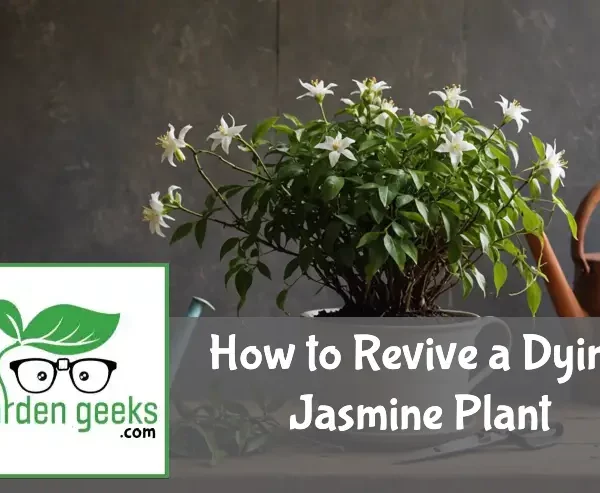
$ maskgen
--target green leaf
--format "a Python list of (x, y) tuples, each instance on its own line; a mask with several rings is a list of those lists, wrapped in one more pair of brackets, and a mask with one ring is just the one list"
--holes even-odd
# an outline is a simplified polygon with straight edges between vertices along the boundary
[(380, 185), (370, 182), (372, 183), (368, 183), (358, 186), (357, 189), (364, 190), (366, 190), (378, 188), (380, 187)]
[(403, 271), (406, 259), (406, 255), (401, 246), (401, 240), (396, 239), (386, 234), (384, 238), (384, 245), (387, 251), (392, 258), (395, 262), (401, 271)]
[(369, 209), (373, 218), (377, 224), (381, 223), (385, 215), (383, 211), (382, 211), (377, 207), (373, 204), (370, 204)]
[(371, 232), (364, 234), (359, 241), (356, 248), (360, 248), (374, 241), (379, 238), (379, 237), (381, 233), (379, 232)]
[(398, 237), (403, 238), (407, 236), (408, 235), (408, 231), (402, 226), (395, 222), (391, 222), (391, 226), (394, 232)]
[(578, 229), (577, 223), (574, 217), (571, 213), (567, 208), (563, 200), (558, 197), (553, 196), (553, 201), (561, 210), (566, 217), (567, 218), (571, 233), (573, 238), (577, 239)]
[(282, 124), (276, 124), (272, 126), (273, 130), (275, 130), (279, 132), (284, 133), (288, 135), (294, 135), (295, 131), (290, 127), (286, 125)]
[(245, 453), (248, 454), (255, 452), (263, 448), (268, 442), (270, 435), (265, 433), (264, 434), (256, 435), (252, 437), (247, 441), (245, 449)]
[(341, 220), (345, 223), (349, 225), (355, 226), (357, 224), (355, 219), (351, 216), (347, 214), (335, 214), (335, 217), (339, 218)]
[(407, 240), (402, 240), (400, 244), (401, 248), (405, 253), (406, 255), (412, 259), (415, 264), (419, 263), (418, 262), (418, 252), (416, 246), (411, 241)]
[(382, 173), (390, 175), (398, 176), (402, 177), (405, 176), (405, 172), (401, 170), (393, 168), (389, 168), (391, 169), (384, 169), (382, 172)]
[(508, 270), (505, 264), (501, 262), (495, 262), (493, 270), (494, 282), (498, 296), (500, 291), (500, 290), (505, 283), (507, 279), (508, 275)]
[(277, 174), (277, 178), (283, 181), (288, 180), (291, 178), (299, 176), (304, 174), (304, 169), (301, 165), (294, 163), (290, 163), (285, 165), (280, 168)]
[(536, 317), (535, 316), (538, 310), (541, 303), (542, 291), (536, 279), (528, 287), (526, 291), (527, 302), (531, 312), (532, 316)]
[(386, 261), (388, 257), (388, 254), (382, 241), (378, 241), (377, 243), (371, 244), (368, 250), (368, 263), (365, 269), (366, 279), (369, 283), (375, 274), (376, 274)]
[(298, 268), (299, 266), (299, 262), (297, 257), (295, 257), (287, 264), (284, 270), (284, 279), (288, 279)]
[(444, 227), (446, 234), (447, 241), (450, 241), (452, 237), (453, 229), (452, 223), (445, 213), (441, 212), (442, 219), (444, 226)]
[(477, 202), (476, 204), (484, 213), (488, 220), (491, 220), (492, 215), (490, 207), (486, 204), (480, 203), (482, 202)]
[(502, 179), (498, 179), (497, 181), (501, 189), (504, 194), (505, 195), (504, 200), (508, 200), (512, 196), (513, 192), (506, 182)]
[(544, 159), (545, 157), (545, 147), (542, 141), (534, 135), (530, 134), (531, 135), (531, 139), (537, 154), (540, 159)]
[(501, 248), (512, 256), (515, 257), (519, 255), (520, 253), (519, 249), (518, 249), (510, 239), (506, 238), (500, 242), (500, 244)]
[(410, 174), (413, 181), (418, 191), (421, 189), (425, 181), (425, 175), (423, 172), (410, 169), (408, 171), (409, 175)]
[(215, 195), (211, 193), (211, 194), (208, 195), (205, 200), (205, 205), (206, 209), (211, 210), (212, 210), (215, 204), (216, 200), (216, 199)]
[(260, 261), (258, 261), (257, 264), (257, 268), (260, 273), (264, 276), (270, 280), (271, 280), (271, 273), (269, 268), (267, 265)]
[(298, 258), (298, 263), (302, 271), (302, 272), (306, 272), (309, 267), (314, 255), (314, 251), (312, 246), (308, 246), (300, 251)]
[(387, 186), (380, 186), (378, 189), (379, 197), (381, 202), (384, 207), (388, 207), (388, 201), (391, 196), (389, 189)]
[(371, 148), (376, 147), (383, 143), (383, 139), (371, 139), (363, 142), (359, 147), (359, 152), (361, 152)]
[(411, 195), (402, 194), (404, 195), (399, 195), (396, 199), (396, 205), (399, 209), (400, 208), (414, 200), (414, 197)]
[(471, 186), (473, 194), (473, 200), (475, 201), (479, 198), (479, 194), (480, 195), (478, 190), (473, 182), (471, 182)]
[(461, 258), (462, 250), (462, 241), (460, 237), (456, 237), (448, 244), (448, 257), (449, 261), (453, 264), (457, 262)]
[(423, 224), (425, 223), (425, 221), (422, 215), (416, 212), (408, 211), (400, 211), (400, 214), (410, 220), (413, 221)]
[(194, 225), (192, 222), (188, 222), (181, 225), (175, 230), (171, 238), (170, 243), (171, 245), (187, 236), (191, 232)]
[(276, 116), (267, 118), (258, 124), (254, 131), (252, 135), (252, 141), (255, 142), (262, 138), (271, 128), (278, 120), (280, 118)]
[(336, 197), (340, 192), (343, 187), (345, 182), (344, 178), (335, 176), (328, 176), (322, 186), (322, 196), (325, 201), (329, 201)]
[(89, 352), (101, 346), (109, 340), (117, 328), (120, 318), (120, 314), (111, 314), (94, 311), (74, 305), (63, 304), (52, 306), (41, 311), (34, 317), (25, 329), (21, 338), (22, 344), (30, 346), (58, 355), (74, 355)]
[(199, 248), (202, 248), (205, 237), (207, 227), (208, 219), (204, 218), (196, 222), (195, 229), (195, 238)]
[(476, 281), (484, 296), (485, 298), (486, 294), (486, 280), (482, 273), (475, 267), (472, 267), (471, 269)]
[(447, 199), (439, 199), (438, 204), (442, 205), (450, 209), (454, 212), (458, 214), (460, 213), (460, 207), (457, 203)]
[(541, 194), (541, 187), (539, 181), (535, 178), (533, 178), (529, 183), (530, 196), (535, 199), (539, 198)]
[(262, 188), (262, 184), (258, 183), (248, 188), (242, 197), (241, 201), (240, 208), (242, 215), (246, 214), (251, 209), (254, 202), (257, 194)]
[(489, 245), (490, 241), (488, 235), (483, 231), (481, 231), (479, 235), (480, 237), (480, 241), (482, 250), (487, 253), (489, 248)]
[(7, 300), (0, 300), (0, 330), (13, 339), (19, 340), (21, 336), (20, 335), (23, 330), (22, 318), (18, 309), (13, 303)]
[(436, 159), (430, 159), (426, 164), (424, 168), (428, 171), (430, 171), (444, 175), (448, 175), (452, 174), (452, 170), (448, 166), (442, 162)]
[(428, 138), (432, 133), (433, 132), (429, 129), (424, 129), (414, 134), (409, 140), (406, 147), (410, 148), (414, 147), (417, 144)]
[(235, 286), (241, 300), (245, 300), (246, 295), (253, 282), (253, 276), (247, 269), (243, 269), (238, 271), (235, 277)]
[(429, 211), (427, 207), (424, 203), (417, 199), (415, 199), (415, 202), (417, 209), (425, 222), (428, 226), (430, 226), (429, 219)]
[(462, 277), (463, 298), (464, 298), (468, 297), (471, 292), (473, 288), (473, 280), (471, 276), (466, 272), (463, 272)]
[(222, 260), (226, 254), (230, 251), (237, 245), (241, 238), (233, 237), (228, 239), (222, 244), (222, 246), (220, 250), (220, 259)]
[(518, 166), (519, 160), (519, 155), (518, 148), (516, 144), (510, 141), (507, 145), (508, 149), (511, 153), (513, 157), (514, 163), (515, 161), (515, 166)]
[(242, 404), (238, 402), (234, 401), (230, 401), (224, 400), (222, 403), (224, 408), (230, 413), (245, 417), (249, 416), (250, 414), (247, 408)]
[(522, 209), (523, 217), (523, 225), (525, 229), (528, 233), (533, 233), (540, 232), (543, 228), (543, 220), (540, 215), (530, 209)]
[(277, 296), (276, 299), (276, 305), (280, 310), (285, 311), (284, 307), (288, 292), (288, 289), (283, 289), (285, 290), (280, 291)]
[(510, 169), (510, 163), (511, 165), (510, 159), (506, 153), (505, 153), (494, 145), (489, 146), (489, 149), (490, 147), (492, 153), (498, 160), (500, 164), (504, 167), (508, 169)]
[(283, 113), (283, 116), (287, 119), (293, 122), (297, 127), (301, 127), (302, 125), (302, 124), (299, 119), (295, 116), (291, 114), (285, 113)]

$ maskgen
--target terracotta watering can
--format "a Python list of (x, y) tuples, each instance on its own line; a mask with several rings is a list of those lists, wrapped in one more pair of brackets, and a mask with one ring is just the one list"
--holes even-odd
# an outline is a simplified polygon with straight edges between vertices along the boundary
[(546, 285), (558, 317), (600, 317), (600, 253), (586, 253), (584, 247), (584, 240), (588, 223), (592, 213), (600, 201), (600, 183), (597, 183), (590, 191), (581, 203), (575, 216), (578, 227), (578, 239), (572, 239), (571, 248), (572, 259), (575, 265), (575, 276), (573, 288), (569, 284), (547, 237), (543, 235), (543, 249), (539, 238), (532, 235), (526, 236), (535, 260), (541, 259), (542, 265), (541, 269), (548, 279)]

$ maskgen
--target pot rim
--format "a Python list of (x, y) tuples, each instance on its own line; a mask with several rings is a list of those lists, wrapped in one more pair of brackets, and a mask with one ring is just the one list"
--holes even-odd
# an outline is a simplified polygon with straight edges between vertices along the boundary
[[(485, 318), (495, 318), (493, 317), (482, 317), (474, 313), (460, 310), (443, 309), (439, 311), (449, 314), (459, 315), (466, 318), (464, 321), (435, 325), (403, 325), (400, 327), (389, 322), (395, 318), (389, 317), (380, 317), (387, 322), (376, 325), (377, 329), (408, 330), (416, 330), (421, 331), (425, 330), (434, 331), (447, 331), (453, 329), (457, 330), (462, 329), (466, 329), (477, 323), (481, 323), (481, 320)], [(315, 318), (316, 313), (321, 311), (332, 312), (340, 309), (343, 307), (328, 308), (314, 309), (302, 312), (300, 316), (306, 318)], [(375, 326), (357, 323), (352, 325), (352, 328), (369, 329)], [(323, 317), (318, 319), (324, 323), (335, 324), (336, 318)], [(364, 318), (373, 319), (378, 317), (339, 317), (339, 319), (347, 320)], [(398, 317), (396, 318), (405, 319), (409, 317)], [(435, 317), (423, 317), (434, 319)]]

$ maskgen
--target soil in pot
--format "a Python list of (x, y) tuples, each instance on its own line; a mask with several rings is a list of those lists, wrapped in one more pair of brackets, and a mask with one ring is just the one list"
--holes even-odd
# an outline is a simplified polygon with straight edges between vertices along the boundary
[(468, 314), (453, 313), (443, 310), (437, 307), (430, 309), (426, 309), (401, 313), (395, 312), (382, 312), (376, 309), (366, 305), (358, 305), (348, 304), (337, 310), (333, 311), (329, 310), (321, 310), (314, 317), (416, 317), (420, 318), (441, 317), (448, 317), (452, 318), (461, 317), (468, 317)]

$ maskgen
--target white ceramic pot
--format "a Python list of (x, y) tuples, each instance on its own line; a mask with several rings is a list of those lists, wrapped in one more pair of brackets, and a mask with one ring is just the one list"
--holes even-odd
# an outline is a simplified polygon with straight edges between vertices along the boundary
[[(504, 322), (494, 317), (481, 317), (467, 312), (446, 311), (451, 317), (447, 322), (441, 318), (412, 320), (408, 318), (358, 318), (314, 317), (320, 310), (312, 310), (301, 314), (314, 319), (315, 336), (319, 343), (318, 350), (332, 344), (342, 353), (342, 362), (337, 369), (329, 371), (319, 369), (315, 373), (315, 398), (319, 403), (338, 409), (345, 405), (366, 406), (382, 405), (389, 409), (391, 399), (397, 399), (397, 409), (404, 405), (417, 406), (422, 412), (430, 406), (439, 406), (443, 409), (442, 431), (455, 431), (456, 394), (471, 394), (474, 388), (493, 373), (484, 358), (476, 357), (477, 369), (471, 371), (464, 369), (457, 363), (460, 350), (467, 346), (475, 346), (476, 338), (485, 326), (499, 325), (506, 334), (494, 344), (502, 344), (510, 350), (512, 343), (510, 330)], [(381, 369), (374, 372), (368, 364), (359, 371), (355, 370), (355, 334), (368, 334), (376, 336), (380, 342), (380, 348), (374, 355)], [(417, 369), (407, 369), (403, 353), (398, 360), (402, 366), (398, 369), (385, 369), (382, 364), (382, 356), (385, 349), (391, 346), (408, 346), (413, 353), (419, 343), (423, 343), (423, 351)], [(440, 346), (446, 356), (452, 343), (456, 343), (456, 348), (450, 369), (441, 369), (438, 360), (434, 357), (435, 369), (428, 371), (425, 357), (427, 347)], [(364, 343), (365, 348), (371, 347), (371, 343)], [(337, 309), (325, 309), (332, 312)]]

